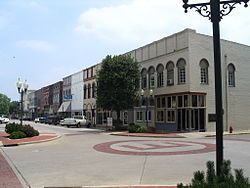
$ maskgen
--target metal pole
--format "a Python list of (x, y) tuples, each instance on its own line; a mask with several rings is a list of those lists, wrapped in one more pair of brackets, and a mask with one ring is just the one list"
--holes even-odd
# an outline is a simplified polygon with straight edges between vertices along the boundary
[(148, 102), (149, 97), (147, 97), (146, 111), (146, 127), (148, 127), (148, 104), (149, 100)]
[(220, 18), (220, 1), (218, 0), (212, 0), (210, 1), (211, 13), (211, 18), (213, 25), (213, 34), (214, 54), (214, 58), (215, 84), (215, 88), (216, 108), (216, 170), (218, 176), (221, 172), (221, 168), (223, 160), (223, 114), (222, 93), (222, 88), (221, 67), (221, 59), (220, 38), (219, 24)]
[(23, 95), (24, 91), (22, 89), (21, 91), (21, 119), (20, 120), (22, 126), (23, 124)]

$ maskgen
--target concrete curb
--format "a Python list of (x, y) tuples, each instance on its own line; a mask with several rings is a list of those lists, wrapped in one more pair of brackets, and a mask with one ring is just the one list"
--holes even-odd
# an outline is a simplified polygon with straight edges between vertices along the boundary
[(16, 145), (24, 145), (38, 143), (47, 142), (58, 139), (62, 136), (61, 135), (57, 135), (56, 137), (48, 139), (35, 141), (27, 142), (23, 142)]
[(132, 137), (141, 137), (156, 138), (187, 138), (184, 136), (178, 135), (174, 136), (176, 135), (168, 135), (170, 136), (164, 135), (159, 135), (161, 134), (157, 135), (143, 135), (137, 134), (139, 135), (133, 135), (121, 133), (110, 133), (110, 135), (117, 136)]
[[(236, 132), (234, 133), (224, 133), (223, 136), (232, 135), (237, 135), (250, 134), (250, 132)], [(205, 137), (215, 137), (216, 135), (217, 134), (213, 134), (209, 135), (205, 135)]]
[(47, 142), (58, 139), (63, 135), (59, 135), (54, 133), (49, 134), (49, 133), (47, 134), (43, 134), (43, 136), (46, 135), (44, 136), (49, 135), (55, 135), (55, 137), (41, 140), (32, 141), (28, 141), (19, 143), (5, 144), (3, 144), (0, 140), (0, 147), (9, 147), (23, 145), (34, 144), (38, 143)]

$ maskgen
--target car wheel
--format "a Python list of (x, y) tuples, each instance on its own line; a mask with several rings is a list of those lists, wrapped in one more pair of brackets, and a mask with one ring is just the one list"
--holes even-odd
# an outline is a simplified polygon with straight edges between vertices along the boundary
[(81, 127), (80, 123), (78, 123), (77, 126), (79, 129)]
[(68, 128), (71, 126), (67, 125)]
[(87, 125), (87, 128), (90, 128), (91, 124), (89, 122)]

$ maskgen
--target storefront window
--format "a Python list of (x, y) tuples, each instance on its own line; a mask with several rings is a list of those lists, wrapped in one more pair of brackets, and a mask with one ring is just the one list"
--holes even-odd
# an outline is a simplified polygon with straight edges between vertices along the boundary
[(159, 122), (163, 122), (164, 120), (164, 111), (163, 110), (159, 110), (158, 112), (157, 110), (157, 121)]
[(175, 122), (175, 111), (173, 110), (168, 110), (167, 113), (167, 122)]
[(178, 96), (178, 107), (183, 107), (183, 101), (182, 103), (183, 96)]

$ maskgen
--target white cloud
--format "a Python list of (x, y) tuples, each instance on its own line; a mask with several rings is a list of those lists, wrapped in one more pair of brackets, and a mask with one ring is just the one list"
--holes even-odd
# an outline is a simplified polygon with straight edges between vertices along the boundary
[(32, 49), (30, 50), (41, 52), (52, 52), (56, 50), (56, 46), (46, 41), (32, 40), (21, 40), (23, 41), (18, 41), (16, 44), (18, 47)]
[[(92, 8), (84, 12), (79, 16), (75, 31), (85, 34), (89, 34), (95, 37), (96, 36), (101, 39), (111, 42), (120, 42), (124, 41), (131, 42), (137, 42), (139, 41), (148, 42), (159, 39), (160, 37), (164, 37), (187, 28), (192, 28), (197, 30), (198, 32), (212, 35), (212, 27), (211, 23), (208, 19), (201, 16), (194, 10), (189, 10), (187, 14), (184, 13), (183, 4), (181, 0), (173, 0), (169, 1), (165, 0), (133, 0), (125, 4), (100, 8)], [(226, 35), (221, 35), (225, 37), (231, 36), (236, 33), (234, 31), (230, 32), (230, 23), (225, 23), (227, 30)], [(250, 25), (248, 20), (242, 17), (243, 21), (241, 22), (237, 21), (237, 25), (241, 26), (247, 23)], [(238, 14), (234, 14), (235, 19), (240, 19)], [(232, 36), (228, 39), (232, 40)], [(237, 7), (236, 9), (232, 11), (237, 11)], [(248, 11), (248, 17), (250, 16)], [(234, 39), (238, 39), (239, 37)]]
[[(111, 6), (98, 9), (94, 8), (88, 10), (80, 15), (77, 26), (75, 28), (76, 31), (86, 33), (90, 33), (96, 35), (102, 39), (111, 40), (123, 40), (128, 41), (143, 40), (146, 38), (151, 38), (163, 37), (176, 31), (184, 29), (186, 27), (194, 25), (202, 26), (205, 24), (198, 21), (200, 19), (192, 20), (192, 15), (185, 15), (182, 6), (182, 2), (174, 0), (170, 1), (162, 0), (134, 0), (129, 4), (125, 4), (117, 6)], [(186, 23), (189, 19), (189, 24)]]

